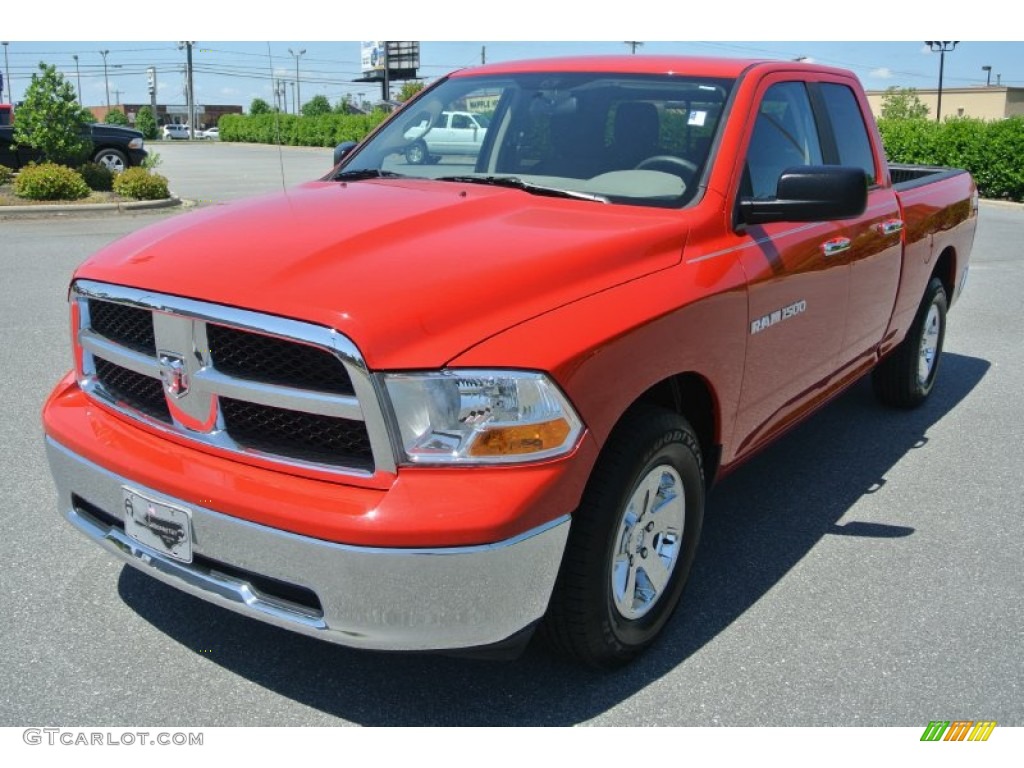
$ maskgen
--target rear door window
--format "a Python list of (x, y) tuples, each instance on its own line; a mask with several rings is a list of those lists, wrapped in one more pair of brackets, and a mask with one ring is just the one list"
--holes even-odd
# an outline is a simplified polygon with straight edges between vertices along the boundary
[(862, 112), (853, 91), (845, 85), (834, 83), (822, 83), (820, 87), (824, 102), (834, 133), (840, 165), (863, 168), (868, 177), (869, 183), (874, 184), (876, 180), (875, 162)]

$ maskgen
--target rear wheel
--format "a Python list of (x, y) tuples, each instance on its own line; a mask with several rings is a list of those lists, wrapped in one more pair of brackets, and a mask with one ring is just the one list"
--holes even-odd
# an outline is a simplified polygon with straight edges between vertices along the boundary
[(566, 551), (542, 633), (556, 650), (594, 666), (613, 667), (627, 662), (653, 642), (679, 603), (696, 551), (703, 516), (704, 486), (700, 449), (694, 431), (683, 418), (667, 410), (646, 406), (634, 407), (612, 434), (597, 464), (574, 519)]
[(933, 389), (937, 377), (946, 328), (947, 296), (941, 280), (933, 277), (929, 283), (913, 324), (906, 337), (892, 353), (876, 367), (872, 377), (873, 386), (877, 397), (885, 404), (905, 408), (915, 407), (923, 403)]

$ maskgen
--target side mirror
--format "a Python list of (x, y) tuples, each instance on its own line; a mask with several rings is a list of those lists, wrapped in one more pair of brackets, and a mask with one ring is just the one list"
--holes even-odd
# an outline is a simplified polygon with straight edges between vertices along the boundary
[(753, 225), (782, 221), (793, 222), (811, 222), (855, 218), (862, 215), (867, 205), (868, 180), (864, 169), (841, 166), (798, 166), (784, 170), (779, 179), (775, 198), (766, 200), (747, 198), (741, 198), (738, 203), (739, 219), (742, 223)]
[(346, 141), (337, 145), (333, 154), (334, 166), (338, 165), (357, 145), (357, 142), (353, 141)]

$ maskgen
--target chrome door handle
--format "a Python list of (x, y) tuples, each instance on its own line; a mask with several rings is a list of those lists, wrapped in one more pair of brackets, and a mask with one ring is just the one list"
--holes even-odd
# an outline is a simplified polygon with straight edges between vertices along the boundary
[(904, 227), (904, 220), (896, 218), (887, 220), (877, 225), (879, 232), (883, 235), (891, 235), (902, 231)]
[(824, 257), (831, 257), (843, 252), (850, 248), (851, 242), (850, 238), (844, 237), (838, 237), (822, 243), (821, 247)]

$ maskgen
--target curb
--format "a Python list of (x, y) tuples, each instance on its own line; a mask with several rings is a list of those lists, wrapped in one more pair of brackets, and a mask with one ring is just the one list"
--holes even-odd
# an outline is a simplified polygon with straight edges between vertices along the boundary
[(118, 213), (167, 208), (178, 206), (189, 207), (192, 201), (184, 200), (173, 195), (169, 198), (160, 200), (85, 204), (71, 204), (8, 206), (0, 206), (0, 218), (10, 214), (21, 215), (88, 212), (114, 212)]

